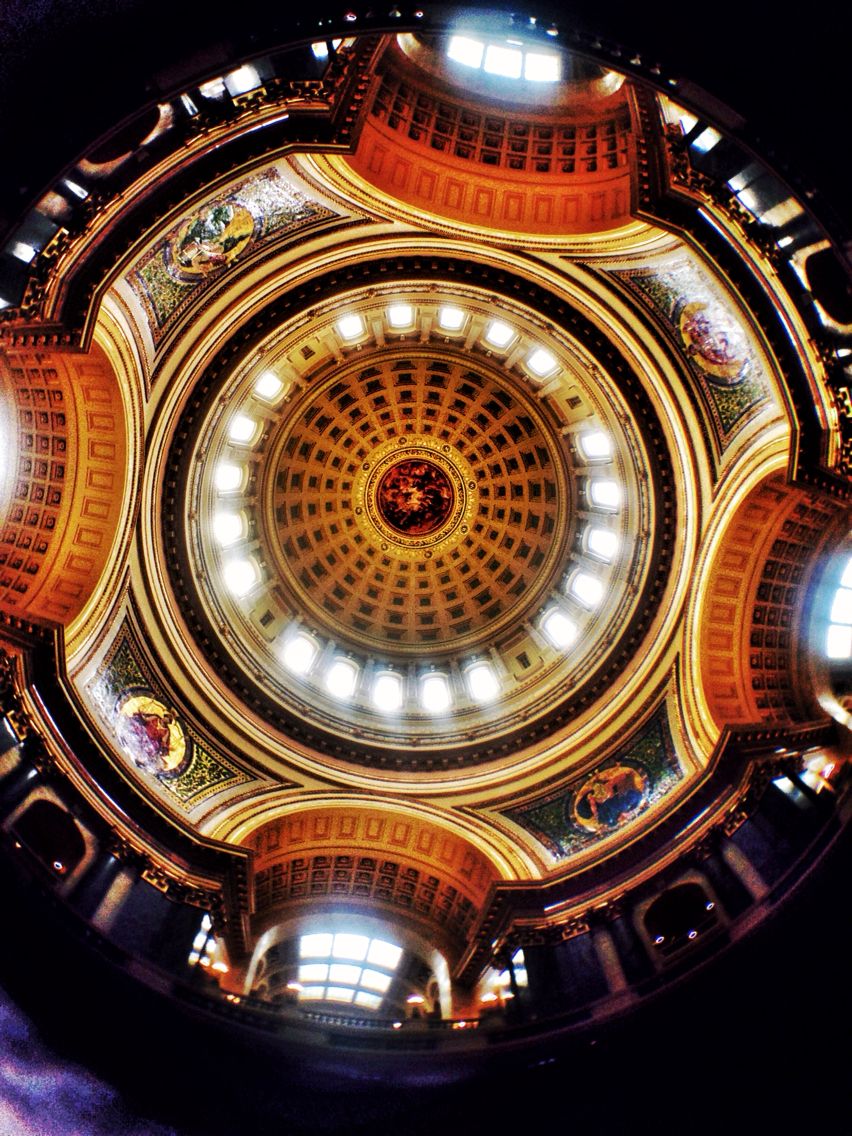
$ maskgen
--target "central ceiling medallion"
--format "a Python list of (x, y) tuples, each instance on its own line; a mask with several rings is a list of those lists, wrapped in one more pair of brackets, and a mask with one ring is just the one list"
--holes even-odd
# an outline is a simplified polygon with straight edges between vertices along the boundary
[(476, 481), (468, 464), (455, 447), (426, 435), (409, 435), (389, 440), (378, 447), (370, 458), (364, 461), (354, 490), (355, 514), (360, 528), (383, 551), (393, 550), (396, 555), (406, 559), (431, 558), (436, 550), (443, 550), (468, 534), (471, 520), (476, 511)]

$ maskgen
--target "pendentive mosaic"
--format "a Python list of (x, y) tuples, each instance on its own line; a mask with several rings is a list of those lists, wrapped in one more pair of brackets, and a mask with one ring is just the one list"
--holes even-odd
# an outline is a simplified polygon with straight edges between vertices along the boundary
[(144, 306), (155, 345), (159, 341), (173, 318), (202, 290), (249, 250), (285, 234), (303, 230), (307, 225), (335, 216), (331, 210), (308, 198), (273, 167), (241, 182), (226, 194), (215, 198), (184, 218), (137, 263), (127, 279)]
[(617, 831), (664, 797), (683, 776), (678, 760), (664, 704), (644, 728), (635, 735), (619, 750), (589, 774), (579, 777), (548, 796), (507, 811), (505, 816), (532, 834), (558, 859), (565, 859)]
[(188, 810), (224, 787), (248, 781), (249, 777), (219, 754), (215, 754), (186, 722), (182, 720), (147, 669), (143, 655), (126, 623), (87, 689), (90, 701), (122, 755)]
[(614, 274), (665, 318), (687, 360), (720, 451), (724, 451), (738, 431), (770, 401), (772, 392), (762, 361), (750, 337), (724, 294), (692, 259), (684, 258), (663, 268), (618, 271)]

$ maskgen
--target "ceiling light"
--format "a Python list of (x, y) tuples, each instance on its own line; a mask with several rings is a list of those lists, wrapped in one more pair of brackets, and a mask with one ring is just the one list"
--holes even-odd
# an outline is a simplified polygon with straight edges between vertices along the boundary
[(327, 988), (326, 999), (331, 1001), (350, 1002), (354, 999), (355, 990), (341, 987), (330, 987)]
[(356, 1005), (362, 1006), (369, 1009), (378, 1009), (381, 1004), (382, 999), (379, 995), (368, 993), (364, 991), (358, 991), (355, 995), (354, 1001)]
[(460, 331), (464, 324), (466, 319), (466, 314), (464, 310), (457, 307), (448, 306), (439, 308), (438, 317), (438, 324), (441, 329), (447, 331)]
[(542, 631), (553, 646), (559, 649), (568, 648), (577, 638), (577, 628), (575, 624), (561, 609), (553, 608), (543, 617), (541, 625)]
[(828, 629), (826, 640), (826, 655), (832, 659), (845, 659), (852, 656), (852, 626), (833, 624)]
[(344, 341), (352, 341), (361, 337), (364, 333), (366, 326), (362, 317), (358, 314), (350, 314), (340, 318), (335, 325), (339, 335)]
[(306, 674), (310, 669), (318, 650), (316, 643), (312, 638), (302, 633), (298, 633), (287, 640), (285, 644), (281, 660), (288, 669), (297, 674)]
[(515, 336), (514, 329), (505, 323), (495, 320), (490, 323), (486, 331), (485, 338), (486, 342), (499, 348), (503, 348), (509, 344)]
[(328, 976), (329, 966), (325, 963), (308, 963), (299, 965), (298, 972), (299, 983), (312, 982), (325, 982)]
[(402, 704), (402, 682), (400, 676), (393, 672), (383, 672), (376, 677), (372, 690), (372, 701), (379, 710), (386, 712), (392, 712), (399, 709)]
[(257, 425), (255, 420), (243, 414), (237, 414), (232, 420), (229, 426), (228, 431), (231, 441), (241, 444), (249, 443), (255, 433)]
[(326, 996), (326, 987), (321, 985), (319, 986), (309, 986), (303, 987), (298, 991), (300, 1001), (315, 1000), (324, 1000)]
[(337, 983), (342, 983), (354, 986), (358, 984), (361, 976), (361, 967), (346, 963), (334, 963), (329, 968), (329, 981)]
[(254, 388), (255, 395), (267, 401), (271, 401), (277, 398), (283, 389), (283, 383), (273, 371), (265, 371), (256, 382)]

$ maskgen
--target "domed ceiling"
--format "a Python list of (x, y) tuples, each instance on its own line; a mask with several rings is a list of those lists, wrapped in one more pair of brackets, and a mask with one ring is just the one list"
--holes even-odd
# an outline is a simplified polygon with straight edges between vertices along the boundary
[[(848, 490), (831, 381), (777, 252), (803, 208), (777, 180), (748, 196), (734, 169), (721, 195), (708, 158), (722, 135), (640, 78), (569, 53), (533, 28), (516, 46), (470, 32), (475, 49), (429, 34), (366, 35), (313, 44), (314, 78), (284, 80), (266, 55), (162, 102), (155, 115), (78, 163), (52, 207), (58, 231), (42, 288), (8, 313), (3, 387), (16, 412), (20, 455), (5, 475), (10, 494), (0, 599), (7, 625), (58, 628), (59, 688), (120, 790), (177, 832), (240, 857), (246, 888), (216, 910), (224, 989), (234, 998), (251, 989), (279, 944), (322, 911), (357, 914), (369, 937), (384, 921), (425, 957), (428, 943), (442, 951), (462, 1010), (495, 951), (574, 933), (583, 921), (728, 824), (785, 736), (828, 747), (832, 738), (801, 605), (819, 579), (817, 555), (843, 541)], [(141, 840), (165, 887), (174, 872), (162, 842)], [(496, 49), (510, 54), (516, 79), (486, 65)], [(48, 741), (72, 781), (88, 775)], [(799, 278), (817, 241), (797, 245)], [(106, 789), (87, 797), (107, 817)], [(136, 197), (109, 196), (124, 179)], [(38, 327), (66, 329), (41, 344)]]

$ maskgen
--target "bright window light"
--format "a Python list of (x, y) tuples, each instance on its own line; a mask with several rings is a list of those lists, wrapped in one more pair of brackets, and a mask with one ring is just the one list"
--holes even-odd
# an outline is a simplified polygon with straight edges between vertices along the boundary
[(682, 111), (679, 116), (679, 122), (684, 135), (688, 134), (693, 128), (697, 124), (698, 120), (695, 116), (687, 112)]
[(245, 558), (228, 561), (223, 568), (223, 576), (226, 587), (230, 593), (236, 597), (241, 597), (247, 594), (259, 580), (259, 571), (253, 559)]
[(366, 326), (362, 317), (358, 314), (350, 314), (339, 319), (336, 324), (336, 328), (341, 338), (346, 341), (353, 341), (361, 337), (364, 333)]
[(328, 977), (329, 967), (327, 963), (308, 963), (306, 964), (301, 964), (298, 969), (298, 979), (300, 983), (325, 982)]
[(305, 958), (327, 957), (331, 955), (334, 937), (330, 932), (301, 935), (299, 951), (300, 957)]
[(349, 699), (354, 692), (357, 680), (358, 670), (357, 664), (347, 658), (337, 658), (331, 664), (326, 674), (325, 682), (326, 688), (334, 697), (342, 699)]
[(333, 958), (357, 961), (363, 961), (366, 957), (370, 940), (366, 936), (349, 933), (336, 933), (334, 939), (331, 954)]
[(826, 644), (826, 652), (828, 657), (834, 659), (842, 659), (849, 658), (852, 654), (852, 626), (833, 624), (828, 629)]
[(222, 77), (217, 77), (199, 85), (198, 89), (201, 95), (205, 98), (213, 99), (222, 97), (225, 92), (225, 84)]
[(841, 586), (852, 588), (852, 556), (848, 561), (840, 581)]
[(205, 946), (207, 942), (207, 933), (203, 930), (198, 932), (193, 942), (193, 950), (200, 952)]
[(377, 1009), (381, 1006), (382, 999), (380, 996), (362, 991), (360, 991), (355, 994), (354, 1004), (370, 1009)]
[(317, 653), (317, 646), (315, 641), (309, 636), (300, 633), (289, 638), (285, 644), (282, 656), (283, 663), (288, 669), (297, 674), (305, 674), (309, 671)]
[(439, 309), (438, 316), (438, 322), (439, 326), (442, 330), (454, 332), (461, 330), (464, 325), (466, 318), (466, 314), (464, 310), (457, 307), (446, 306)]
[(500, 321), (495, 320), (490, 323), (486, 331), (485, 338), (486, 342), (499, 348), (503, 348), (511, 342), (515, 335), (514, 329), (510, 326)]
[(303, 987), (299, 994), (300, 1001), (315, 1000), (325, 1000), (326, 988), (322, 986), (311, 986)]
[(559, 609), (553, 608), (544, 616), (541, 626), (543, 632), (554, 647), (560, 649), (569, 647), (575, 640), (577, 636), (577, 628), (573, 621)]
[(232, 419), (228, 430), (231, 441), (242, 444), (249, 442), (255, 433), (257, 425), (255, 420), (245, 415), (238, 414)]
[(267, 401), (271, 401), (277, 398), (283, 390), (283, 383), (273, 371), (265, 371), (256, 382), (254, 388), (255, 395)]
[(484, 661), (473, 665), (467, 669), (466, 674), (467, 683), (471, 696), (475, 701), (482, 702), (490, 701), (497, 697), (500, 691), (500, 684), (492, 666)]
[(389, 970), (395, 969), (398, 964), (402, 954), (402, 948), (385, 940), (373, 939), (370, 945), (367, 960), (371, 964), (383, 967)]
[(527, 366), (531, 372), (539, 377), (545, 377), (553, 373), (556, 369), (558, 365), (556, 358), (549, 352), (542, 348), (538, 348), (531, 354), (527, 360)]
[(383, 993), (388, 989), (392, 981), (391, 976), (371, 969), (364, 969), (361, 977), (360, 986)]
[(550, 54), (527, 52), (524, 61), (524, 78), (531, 81), (555, 82), (560, 79), (560, 61), (558, 56)]
[(602, 508), (617, 509), (621, 502), (621, 492), (617, 482), (607, 479), (597, 479), (590, 482), (589, 489), (589, 496), (592, 504)]
[(227, 512), (217, 512), (214, 516), (212, 525), (214, 538), (220, 546), (227, 546), (239, 540), (243, 533), (243, 525), (241, 516), (237, 513)]
[(414, 321), (414, 309), (412, 305), (406, 304), (395, 304), (388, 307), (387, 312), (388, 323), (393, 328), (403, 328), (410, 327)]
[(484, 44), (480, 41), (462, 36), (452, 36), (447, 51), (447, 56), (452, 60), (477, 69), (481, 66), (484, 50)]
[(716, 146), (721, 139), (721, 135), (718, 131), (711, 127), (707, 127), (692, 141), (691, 146), (695, 149), (702, 153), (706, 153)]
[(329, 981), (337, 983), (346, 984), (354, 986), (358, 984), (361, 977), (361, 968), (352, 964), (338, 963), (334, 963), (329, 968)]
[(603, 460), (612, 458), (612, 444), (609, 435), (599, 430), (581, 434), (579, 438), (579, 445), (582, 453), (586, 460)]
[(579, 572), (573, 578), (570, 585), (570, 593), (587, 607), (596, 607), (600, 602), (604, 590), (602, 582), (596, 577), (584, 572)]
[(65, 187), (81, 200), (87, 198), (89, 195), (88, 191), (77, 183), (67, 178), (62, 180)]
[(375, 706), (380, 710), (386, 712), (391, 712), (399, 709), (402, 704), (402, 683), (401, 678), (398, 674), (391, 672), (385, 672), (378, 675), (373, 685), (372, 692), (372, 699)]
[(216, 488), (222, 492), (230, 492), (239, 488), (242, 481), (243, 472), (242, 467), (232, 463), (218, 463), (214, 476), (214, 483)]
[(260, 77), (255, 68), (249, 65), (243, 65), (227, 75), (224, 81), (231, 96), (243, 94), (258, 88), (261, 83)]
[(326, 999), (330, 1001), (336, 1001), (348, 1003), (353, 1001), (355, 990), (346, 988), (328, 986), (326, 994)]
[(452, 700), (449, 685), (445, 676), (438, 673), (433, 673), (425, 676), (421, 684), (421, 703), (424, 709), (432, 713), (439, 713), (448, 709)]
[(832, 607), (830, 617), (831, 621), (835, 623), (842, 623), (847, 624), (852, 623), (852, 589), (842, 587), (837, 590)]
[(588, 530), (586, 538), (587, 547), (590, 552), (604, 560), (611, 561), (617, 550), (619, 542), (618, 535), (610, 530), (597, 527), (593, 527)]
[(523, 54), (519, 49), (491, 44), (486, 49), (483, 67), (485, 72), (508, 78), (521, 78)]
[(391, 976), (382, 974), (380, 970), (365, 970), (361, 975), (361, 986), (365, 986), (372, 991), (378, 991), (382, 995), (391, 984)]
[(35, 258), (37, 250), (30, 244), (23, 242), (15, 242), (12, 248), (12, 255), (26, 263), (30, 263)]
[[(327, 41), (318, 41), (311, 45), (312, 51), (315, 57), (320, 60), (328, 59), (329, 51)], [(343, 39), (336, 39), (332, 41), (333, 50), (337, 50)]]

